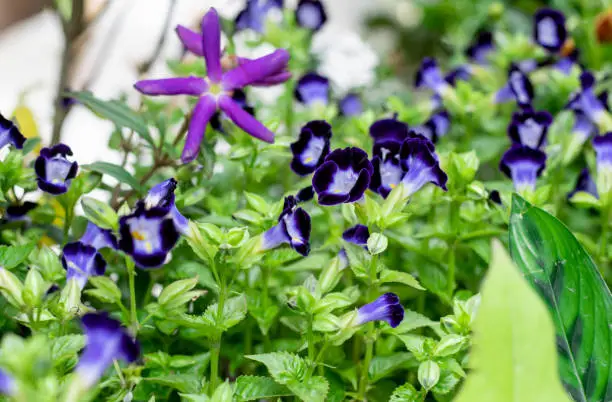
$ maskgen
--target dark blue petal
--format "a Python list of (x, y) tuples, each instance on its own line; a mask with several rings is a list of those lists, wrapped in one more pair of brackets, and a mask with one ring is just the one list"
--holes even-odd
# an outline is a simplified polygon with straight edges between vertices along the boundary
[(499, 191), (495, 190), (494, 190), (489, 193), (488, 199), (492, 202), (499, 205), (502, 205), (502, 202), (501, 197)]
[(567, 31), (565, 25), (565, 16), (560, 12), (553, 9), (545, 8), (537, 11), (534, 17), (534, 41), (547, 50), (554, 53), (560, 51), (567, 38)]
[(599, 197), (596, 184), (591, 175), (588, 168), (584, 168), (581, 172), (578, 177), (574, 190), (568, 194), (568, 198), (571, 198), (575, 193), (580, 192), (586, 192), (592, 195), (597, 198)]
[(361, 325), (368, 322), (378, 320), (385, 321), (393, 328), (397, 327), (403, 319), (404, 315), (404, 310), (399, 300), (398, 296), (392, 293), (386, 293), (373, 302), (360, 307), (357, 313), (357, 324)]
[(290, 214), (285, 215), (283, 218), (283, 222), (291, 247), (301, 255), (306, 256), (309, 254), (310, 248), (311, 219), (307, 212), (301, 208), (298, 208)]
[(106, 262), (96, 248), (81, 242), (69, 243), (64, 246), (61, 260), (64, 268), (67, 271), (66, 276), (67, 279), (75, 279), (82, 289), (85, 285), (89, 277), (103, 275), (106, 268)]
[(447, 111), (443, 110), (436, 113), (432, 115), (428, 121), (424, 124), (420, 126), (414, 127), (412, 130), (416, 133), (423, 136), (434, 143), (438, 141), (441, 137), (445, 136), (448, 132), (450, 127), (450, 117)]
[(324, 6), (320, 0), (300, 0), (295, 12), (297, 24), (302, 27), (316, 31), (320, 29), (325, 24), (327, 17)]
[(423, 59), (420, 67), (416, 74), (415, 81), (415, 88), (429, 88), (437, 94), (442, 95), (448, 85), (443, 76), (435, 60), (428, 57)]
[(320, 104), (327, 105), (329, 101), (329, 82), (327, 78), (312, 72), (306, 74), (298, 80), (295, 90), (295, 95), (297, 100), (305, 105), (310, 106), (318, 103)]
[(597, 166), (598, 171), (602, 171), (604, 169), (608, 169), (612, 168), (612, 132), (609, 132), (603, 135), (597, 136), (593, 139), (593, 146), (596, 152)]
[(481, 31), (477, 36), (475, 41), (467, 48), (465, 52), (467, 57), (474, 63), (483, 65), (488, 63), (487, 57), (494, 49), (493, 34), (489, 31)]
[(38, 204), (34, 202), (25, 201), (20, 205), (12, 205), (6, 208), (6, 219), (9, 221), (18, 221), (25, 220), (27, 214), (38, 206)]
[(312, 186), (308, 186), (298, 191), (297, 195), (296, 193), (296, 198), (298, 202), (305, 202), (311, 200), (314, 196), (314, 190)]
[[(247, 99), (246, 94), (242, 89), (235, 89), (232, 94), (231, 98), (239, 105), (248, 113), (253, 116), (255, 116), (255, 109), (249, 104)], [(210, 122), (211, 127), (221, 133), (225, 134), (225, 131), (223, 127), (223, 122), (229, 119), (226, 114), (222, 111), (218, 111), (214, 113), (209, 122)]]
[(546, 154), (542, 151), (524, 146), (514, 146), (505, 153), (502, 158), (500, 164), (500, 170), (513, 180), (515, 188), (519, 191), (526, 189), (534, 190), (536, 185), (536, 180), (541, 174), (545, 167), (546, 159)]
[(78, 170), (78, 166), (77, 162), (70, 162), (66, 157), (73, 154), (69, 147), (63, 144), (59, 144), (52, 147), (42, 149), (39, 156), (36, 160), (35, 165), (35, 172), (37, 176), (37, 182), (40, 189), (44, 191), (55, 195), (65, 193), (69, 186), (71, 181), (76, 175)]
[(445, 81), (452, 86), (456, 85), (457, 81), (468, 81), (472, 76), (471, 72), (471, 68), (468, 66), (459, 66), (450, 71), (445, 77)]
[(536, 112), (528, 108), (513, 114), (512, 120), (508, 128), (508, 133), (513, 143), (526, 146), (532, 148), (540, 148), (545, 142), (548, 129), (552, 122), (552, 115), (546, 111), (540, 112)]
[(343, 240), (358, 245), (363, 246), (367, 246), (367, 241), (370, 235), (368, 227), (364, 225), (359, 224), (355, 226), (344, 231), (342, 235)]
[(330, 139), (332, 135), (331, 126), (326, 122), (322, 120), (308, 122), (301, 130), (298, 140), (290, 145), (293, 156), (291, 167), (294, 172), (302, 176), (310, 174), (319, 166), (320, 166), (330, 150)]
[(10, 144), (18, 149), (22, 149), (26, 139), (15, 124), (0, 114), (0, 148), (3, 148), (5, 145)]
[(400, 156), (402, 167), (405, 173), (402, 179), (407, 196), (415, 193), (427, 183), (432, 183), (446, 191), (447, 176), (440, 168), (438, 159), (431, 142), (425, 139), (413, 138), (405, 141), (402, 145)]
[(358, 94), (350, 93), (343, 98), (339, 101), (339, 108), (340, 114), (347, 117), (356, 116), (360, 115), (363, 111), (363, 104), (361, 99)]
[(533, 99), (534, 94), (533, 87), (527, 75), (516, 66), (512, 65), (509, 71), (508, 79), (508, 83), (509, 87), (513, 94), (517, 102), (521, 106), (529, 106)]
[(375, 144), (381, 142), (395, 141), (396, 142), (401, 143), (409, 137), (409, 129), (408, 125), (396, 119), (392, 118), (393, 119), (384, 119), (376, 121), (370, 126), (369, 131), (370, 135), (373, 139)]
[(265, 27), (265, 22), (269, 12), (275, 10), (281, 11), (283, 7), (283, 0), (248, 0), (246, 7), (237, 15), (235, 22), (235, 29), (238, 31), (246, 29), (250, 29), (262, 33)]
[(81, 243), (91, 246), (97, 249), (100, 249), (108, 247), (109, 248), (118, 249), (117, 240), (111, 230), (101, 228), (89, 221), (85, 231), (80, 240)]

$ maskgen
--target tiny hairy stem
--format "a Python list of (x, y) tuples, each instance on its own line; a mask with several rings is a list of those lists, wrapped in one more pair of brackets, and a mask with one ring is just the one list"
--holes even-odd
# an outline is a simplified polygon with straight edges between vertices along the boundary
[(131, 326), (135, 333), (137, 332), (139, 327), (137, 315), (135, 287), (135, 276), (136, 274), (135, 269), (135, 265), (132, 259), (126, 256), (126, 264), (128, 276), (129, 283), (130, 301), (130, 318)]

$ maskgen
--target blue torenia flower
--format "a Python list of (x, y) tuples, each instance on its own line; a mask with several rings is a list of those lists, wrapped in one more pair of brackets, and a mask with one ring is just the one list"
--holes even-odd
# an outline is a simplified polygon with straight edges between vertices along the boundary
[(525, 73), (515, 65), (512, 65), (509, 71), (508, 78), (508, 85), (513, 95), (519, 106), (529, 106), (533, 100), (534, 92), (531, 82)]
[(438, 157), (435, 151), (435, 147), (431, 141), (421, 136), (407, 139), (402, 145), (400, 152), (400, 156), (401, 166), (404, 172), (401, 182), (404, 184), (404, 197), (408, 197), (412, 195), (422, 188), (426, 183), (431, 183), (446, 191), (447, 175), (440, 167)]
[(507, 151), (503, 156), (500, 163), (500, 170), (510, 178), (512, 179), (515, 188), (519, 193), (527, 190), (531, 191), (535, 190), (537, 178), (540, 176), (545, 167), (546, 159), (546, 154), (542, 151), (524, 146), (514, 146)]
[(305, 210), (297, 206), (297, 200), (293, 196), (285, 197), (283, 210), (278, 220), (277, 224), (262, 234), (260, 249), (263, 251), (273, 249), (283, 244), (288, 244), (296, 251), (303, 256), (307, 256), (310, 251), (310, 242), (311, 222), (310, 217)]
[(415, 88), (428, 88), (437, 94), (443, 97), (450, 89), (451, 85), (446, 81), (439, 68), (435, 59), (427, 57), (423, 59), (420, 67), (416, 74), (415, 81)]
[(302, 27), (315, 31), (320, 29), (325, 24), (327, 17), (325, 9), (321, 1), (317, 0), (300, 0), (296, 9), (295, 13), (297, 24)]
[(275, 14), (282, 16), (283, 0), (247, 0), (247, 3), (245, 7), (237, 16), (235, 20), (235, 27), (236, 31), (247, 29), (251, 29), (260, 33), (263, 33), (265, 26), (266, 19)]
[(400, 302), (399, 297), (393, 293), (384, 294), (374, 301), (359, 308), (357, 312), (356, 325), (361, 325), (368, 322), (375, 321), (385, 321), (393, 328), (397, 327), (400, 324), (404, 317), (404, 309)]
[(58, 144), (49, 148), (43, 148), (40, 152), (40, 154), (35, 163), (35, 170), (37, 177), (38, 187), (42, 190), (51, 194), (57, 195), (65, 193), (70, 185), (72, 179), (76, 176), (78, 169), (78, 165), (76, 161), (70, 162), (67, 157), (73, 154), (71, 150), (67, 145), (62, 144)]
[(581, 85), (581, 91), (572, 95), (566, 107), (575, 111), (581, 112), (589, 118), (594, 124), (601, 125), (608, 122), (609, 118), (607, 115), (608, 106), (607, 101), (608, 95), (606, 91), (596, 96), (594, 91), (595, 85), (595, 79), (591, 72), (583, 72), (580, 77)]
[(120, 360), (124, 360), (129, 363), (133, 362), (140, 356), (140, 347), (136, 340), (131, 337), (124, 328), (122, 328), (120, 322), (109, 317), (107, 313), (91, 313), (83, 316), (82, 320), (82, 324), (86, 339), (86, 345), (77, 365), (75, 371), (77, 378), (77, 382), (82, 389), (90, 388), (98, 382), (108, 367), (112, 364), (115, 359)]
[(439, 139), (447, 134), (451, 123), (449, 114), (446, 110), (442, 110), (435, 113), (423, 124), (419, 126), (412, 128), (414, 132), (423, 136), (433, 142), (436, 143)]
[(16, 384), (14, 378), (4, 370), (0, 369), (0, 393), (6, 395), (11, 396), (15, 394), (17, 390)]
[(593, 140), (593, 148), (595, 149), (596, 155), (597, 175), (596, 182), (598, 193), (604, 202), (605, 206), (610, 200), (610, 194), (612, 194), (612, 131), (605, 134), (606, 135), (596, 136)]
[(346, 117), (357, 116), (363, 113), (363, 104), (361, 99), (358, 94), (353, 93), (349, 93), (342, 98), (339, 102), (339, 110), (341, 115)]
[(514, 144), (522, 145), (536, 149), (540, 148), (545, 142), (549, 126), (552, 124), (552, 115), (545, 111), (541, 111), (537, 112), (530, 108), (526, 108), (513, 114), (511, 123), (508, 127), (508, 134)]
[(4, 147), (9, 144), (18, 149), (22, 149), (26, 139), (22, 134), (18, 128), (12, 121), (7, 119), (0, 114), (0, 149)]
[(313, 185), (305, 187), (298, 191), (295, 197), (297, 202), (299, 203), (309, 201), (314, 197), (314, 190), (312, 186)]
[(299, 175), (304, 176), (313, 173), (323, 162), (330, 150), (330, 140), (332, 135), (331, 126), (326, 122), (322, 120), (316, 120), (308, 123), (302, 127), (298, 140), (290, 145), (293, 156), (291, 163), (292, 170)]
[(468, 58), (474, 63), (482, 65), (488, 64), (488, 55), (494, 50), (494, 46), (493, 35), (490, 31), (482, 31), (477, 34), (475, 41), (466, 49), (465, 53)]
[(294, 91), (296, 99), (307, 106), (312, 106), (317, 104), (326, 105), (329, 103), (329, 79), (314, 72), (307, 73), (298, 80)]
[(599, 198), (597, 186), (590, 173), (588, 168), (584, 168), (580, 173), (577, 179), (575, 187), (568, 195), (568, 199), (578, 192), (585, 192), (590, 194), (597, 198)]
[(29, 217), (27, 217), (27, 214), (38, 206), (38, 204), (34, 202), (26, 201), (21, 204), (17, 205), (12, 205), (7, 207), (5, 216), (6, 220), (10, 222), (21, 221), (29, 221)]
[(378, 142), (374, 146), (372, 162), (373, 168), (373, 172), (370, 183), (370, 189), (378, 193), (386, 198), (392, 189), (394, 189), (400, 182), (404, 174), (400, 159), (400, 155), (401, 143), (395, 141)]
[(368, 227), (364, 225), (358, 224), (350, 228), (343, 232), (342, 237), (345, 241), (361, 246), (366, 247), (368, 239), (370, 235)]
[(536, 43), (548, 51), (555, 53), (560, 51), (567, 38), (567, 31), (565, 25), (565, 16), (559, 11), (548, 8), (544, 8), (536, 11), (534, 18), (534, 23), (533, 38)]
[(256, 138), (272, 143), (275, 135), (261, 123), (239, 106), (231, 97), (233, 91), (250, 85), (269, 76), (285, 69), (289, 58), (289, 53), (283, 49), (278, 50), (264, 57), (241, 64), (227, 72), (223, 72), (221, 61), (220, 34), (220, 25), (219, 18), (215, 9), (211, 9), (202, 20), (202, 48), (208, 74), (206, 78), (194, 77), (186, 77), (139, 81), (135, 84), (135, 88), (142, 93), (148, 95), (186, 95), (197, 96), (199, 99), (192, 113), (185, 145), (181, 157), (183, 163), (188, 163), (196, 158), (205, 133), (206, 126), (214, 113), (220, 109), (239, 127)]
[(116, 249), (118, 245), (117, 244), (117, 240), (112, 231), (107, 229), (103, 229), (91, 222), (88, 222), (85, 232), (79, 241), (82, 243), (94, 247), (95, 249), (110, 248)]
[(131, 256), (140, 268), (155, 268), (161, 266), (165, 261), (168, 254), (178, 241), (181, 233), (186, 233), (188, 226), (188, 221), (177, 209), (174, 200), (174, 192), (177, 182), (173, 179), (169, 179), (153, 187), (143, 201), (138, 202), (134, 212), (129, 215), (120, 218), (120, 233), (119, 248)]
[(86, 244), (79, 242), (70, 243), (64, 246), (61, 260), (64, 268), (67, 271), (66, 276), (67, 280), (76, 280), (81, 290), (85, 286), (89, 277), (103, 275), (106, 268), (106, 262), (95, 247)]
[(382, 119), (375, 122), (369, 127), (369, 133), (375, 144), (379, 143), (396, 142), (401, 144), (403, 141), (410, 137), (410, 130), (408, 125), (394, 118), (390, 118), (386, 119)]
[(322, 205), (333, 205), (353, 202), (358, 200), (362, 197), (369, 185), (371, 176), (373, 173), (373, 168), (366, 152), (356, 147), (350, 147), (342, 149), (337, 149), (330, 153), (325, 159), (324, 163), (318, 167), (314, 174), (312, 182), (313, 187), (318, 196), (318, 202)]

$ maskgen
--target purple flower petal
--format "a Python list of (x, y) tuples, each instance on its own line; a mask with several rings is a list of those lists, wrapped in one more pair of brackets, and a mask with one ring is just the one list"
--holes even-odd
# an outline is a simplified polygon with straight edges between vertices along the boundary
[(548, 8), (544, 8), (537, 11), (534, 17), (534, 41), (547, 50), (555, 53), (560, 51), (567, 38), (567, 33), (565, 25), (565, 16), (560, 12), (556, 10)]
[(194, 160), (197, 156), (199, 152), (201, 142), (203, 140), (207, 125), (212, 116), (217, 109), (217, 105), (213, 97), (207, 95), (200, 98), (200, 99), (193, 110), (189, 125), (186, 141), (181, 157), (182, 163), (188, 163)]
[(22, 149), (26, 139), (15, 124), (0, 114), (0, 148), (2, 148), (8, 144), (10, 144), (18, 149)]
[(89, 221), (85, 232), (79, 241), (82, 243), (93, 247), (96, 249), (107, 248), (105, 247), (116, 249), (117, 247), (117, 240), (111, 230), (106, 229), (102, 229), (96, 225)]
[(210, 8), (203, 18), (201, 24), (203, 51), (207, 69), (207, 74), (211, 81), (216, 83), (221, 80), (223, 73), (221, 63), (220, 23), (216, 8)]
[(343, 232), (342, 237), (345, 241), (358, 245), (363, 246), (367, 246), (367, 241), (370, 235), (368, 227), (364, 225), (359, 224), (350, 228)]
[(524, 145), (528, 147), (536, 149), (541, 147), (545, 142), (549, 126), (552, 124), (552, 115), (546, 111), (536, 112), (528, 108), (513, 114), (512, 120), (508, 128), (508, 134), (514, 144)]
[(284, 49), (277, 49), (277, 50), (265, 56), (246, 62), (240, 64), (233, 69), (225, 73), (223, 77), (223, 86), (227, 91), (234, 89), (241, 88), (266, 79), (269, 79), (271, 75), (275, 75), (286, 68), (290, 56), (288, 51)]
[(488, 63), (488, 55), (494, 50), (494, 46), (493, 35), (490, 31), (483, 31), (478, 34), (476, 39), (465, 51), (466, 55), (472, 62), (483, 65)]
[(598, 172), (602, 172), (605, 169), (612, 169), (612, 131), (603, 135), (597, 136), (592, 140), (593, 147), (596, 153), (597, 168)]
[(177, 25), (175, 30), (180, 40), (185, 48), (196, 55), (204, 57), (203, 43), (203, 39), (201, 34), (194, 31), (186, 27), (181, 25)]
[(343, 98), (339, 102), (339, 108), (341, 115), (348, 117), (360, 115), (363, 111), (363, 105), (359, 95), (353, 93), (349, 93)]
[(299, 175), (305, 176), (312, 173), (323, 161), (329, 152), (330, 148), (330, 141), (332, 134), (330, 125), (326, 122), (322, 120), (308, 122), (301, 130), (297, 141), (291, 144), (291, 149), (293, 156), (291, 163), (292, 170)]
[(500, 170), (510, 178), (512, 179), (516, 190), (521, 191), (526, 189), (533, 190), (535, 189), (537, 177), (540, 176), (545, 167), (546, 161), (546, 154), (540, 150), (529, 148), (525, 146), (514, 146), (505, 153), (502, 158), (500, 164)]
[(106, 267), (106, 262), (96, 248), (81, 242), (68, 243), (63, 249), (61, 261), (64, 268), (67, 271), (66, 276), (67, 280), (75, 279), (82, 290), (86, 284), (89, 276), (99, 276), (104, 274)]
[(316, 103), (327, 105), (329, 101), (329, 80), (325, 77), (313, 72), (308, 72), (297, 81), (294, 93), (297, 100), (305, 105), (310, 106)]
[(596, 184), (591, 175), (588, 168), (584, 168), (581, 172), (578, 177), (574, 190), (568, 194), (568, 198), (572, 198), (575, 193), (580, 192), (586, 192), (592, 195), (597, 198), (599, 197)]
[(320, 0), (300, 0), (295, 12), (297, 24), (302, 27), (313, 30), (318, 30), (325, 24), (327, 17), (324, 6)]
[(274, 143), (274, 134), (260, 122), (247, 112), (242, 109), (237, 103), (227, 96), (222, 96), (219, 101), (219, 106), (236, 125), (249, 134), (254, 137), (270, 143)]
[(382, 119), (375, 122), (370, 126), (369, 131), (370, 136), (373, 138), (375, 144), (381, 142), (396, 141), (394, 142), (402, 143), (405, 139), (409, 138), (409, 129), (408, 125), (394, 118), (390, 119)]
[(534, 92), (533, 87), (529, 79), (525, 73), (520, 69), (516, 65), (512, 65), (509, 71), (508, 78), (508, 84), (517, 102), (521, 106), (529, 106), (533, 100)]
[(199, 96), (209, 88), (205, 80), (199, 77), (189, 76), (191, 77), (177, 78), (173, 78), (146, 80), (139, 81), (134, 85), (135, 89), (144, 94), (152, 96), (167, 95), (188, 95)]
[(386, 293), (374, 301), (359, 308), (357, 315), (357, 325), (361, 325), (368, 322), (380, 320), (385, 321), (393, 328), (397, 327), (400, 324), (404, 317), (404, 309), (400, 303), (398, 296), (393, 293)]

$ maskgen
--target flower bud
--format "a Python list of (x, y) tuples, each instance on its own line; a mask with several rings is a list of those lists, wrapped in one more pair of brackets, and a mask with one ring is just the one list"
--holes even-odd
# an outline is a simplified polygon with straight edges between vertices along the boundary
[(20, 309), (24, 304), (23, 297), (22, 299), (23, 286), (20, 280), (11, 272), (1, 267), (0, 268), (0, 291), (10, 304)]
[(343, 264), (340, 256), (336, 256), (336, 257), (332, 259), (328, 265), (324, 267), (319, 278), (317, 285), (316, 294), (322, 295), (334, 289), (338, 283), (342, 275), (342, 271), (346, 268), (346, 264)]
[(25, 279), (25, 288), (23, 292), (23, 297), (25, 302), (31, 307), (35, 307), (39, 306), (48, 288), (47, 284), (40, 273), (37, 269), (30, 269)]
[(81, 302), (81, 288), (76, 278), (68, 280), (60, 295), (59, 303), (62, 308), (62, 311), (65, 317), (71, 317), (79, 314), (80, 310), (84, 307)]
[(420, 364), (418, 371), (418, 380), (421, 385), (427, 390), (431, 389), (438, 383), (440, 376), (440, 367), (433, 361), (429, 360)]

